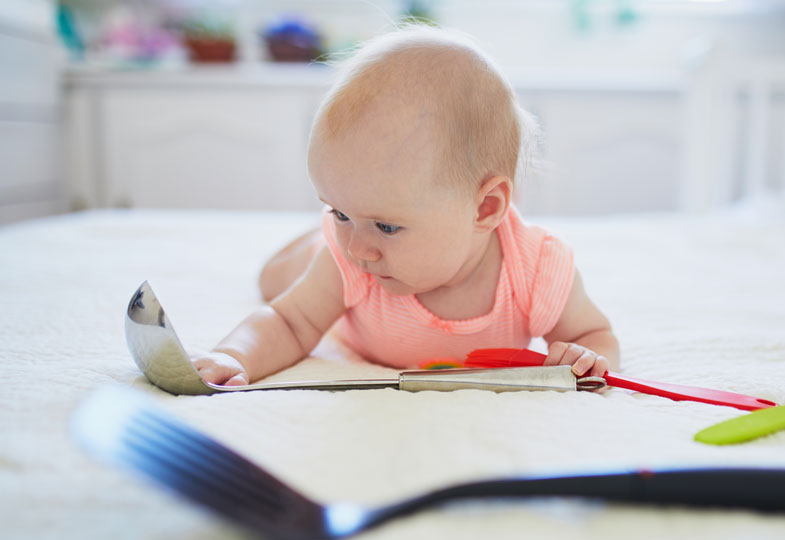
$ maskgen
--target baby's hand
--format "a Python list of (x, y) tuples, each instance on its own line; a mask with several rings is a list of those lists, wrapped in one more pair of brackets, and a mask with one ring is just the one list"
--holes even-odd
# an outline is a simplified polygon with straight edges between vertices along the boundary
[(235, 358), (227, 354), (219, 352), (208, 352), (210, 353), (191, 354), (191, 361), (201, 377), (204, 381), (220, 385), (233, 386), (245, 385), (249, 384), (248, 375), (243, 365)]
[(573, 373), (577, 376), (593, 376), (602, 377), (609, 368), (609, 363), (608, 359), (601, 355), (599, 355), (593, 351), (575, 343), (568, 343), (556, 341), (549, 345), (549, 351), (543, 365), (547, 366), (564, 365), (571, 365)]

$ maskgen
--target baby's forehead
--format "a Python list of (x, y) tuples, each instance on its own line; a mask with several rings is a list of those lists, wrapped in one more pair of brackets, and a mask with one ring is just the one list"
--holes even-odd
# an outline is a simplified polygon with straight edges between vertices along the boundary
[(328, 162), (336, 162), (336, 156), (350, 156), (353, 164), (367, 163), (369, 169), (390, 170), (407, 170), (409, 175), (414, 175), (412, 168), (432, 168), (439, 159), (445, 127), (434, 121), (434, 115), (429, 111), (411, 103), (394, 103), (386, 104), (384, 100), (379, 100), (340, 130), (331, 129), (325, 125), (315, 130), (312, 135), (310, 153), (328, 157)]

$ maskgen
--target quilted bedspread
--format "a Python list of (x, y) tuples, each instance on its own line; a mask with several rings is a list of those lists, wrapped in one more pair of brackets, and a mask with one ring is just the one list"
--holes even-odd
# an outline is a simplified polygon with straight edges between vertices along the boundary
[[(0, 536), (7, 538), (241, 538), (244, 532), (146, 481), (93, 460), (72, 439), (68, 426), (74, 407), (92, 390), (114, 384), (135, 388), (168, 411), (248, 457), (308, 496), (323, 502), (348, 501), (374, 505), (458, 482), (517, 475), (703, 465), (785, 466), (785, 430), (741, 445), (718, 447), (693, 442), (694, 433), (714, 423), (746, 413), (732, 408), (671, 400), (614, 388), (606, 392), (519, 392), (498, 394), (475, 390), (412, 393), (384, 390), (334, 392), (300, 391), (253, 392), (194, 397), (169, 395), (148, 383), (129, 356), (123, 333), (125, 306), (140, 282), (148, 279), (187, 348), (209, 348), (260, 302), (255, 280), (263, 261), (295, 235), (319, 223), (315, 214), (117, 210), (85, 212), (0, 227)], [(785, 218), (724, 213), (702, 217), (663, 214), (539, 220), (572, 245), (589, 294), (610, 319), (622, 343), (622, 372), (643, 378), (727, 390), (785, 403)], [(640, 506), (565, 499), (527, 501), (467, 501), (416, 514), (367, 533), (366, 538), (670, 538), (785, 538), (785, 514)], [(384, 377), (396, 372), (364, 361), (327, 337), (307, 360), (273, 377), (280, 380)]]

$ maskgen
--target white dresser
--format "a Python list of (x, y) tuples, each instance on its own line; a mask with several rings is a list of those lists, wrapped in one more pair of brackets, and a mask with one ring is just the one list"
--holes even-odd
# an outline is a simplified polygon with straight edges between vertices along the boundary
[(311, 121), (320, 98), (328, 83), (328, 72), (315, 67), (251, 65), (244, 67), (231, 66), (189, 67), (165, 71), (70, 71), (67, 78), (68, 142), (71, 203), (74, 207), (145, 207), (292, 210), (316, 209), (320, 207), (308, 180), (305, 157)]
[[(157, 207), (286, 210), (316, 210), (320, 205), (313, 193), (306, 171), (307, 138), (313, 115), (330, 81), (330, 70), (317, 66), (251, 64), (247, 66), (189, 67), (166, 71), (133, 71), (71, 70), (67, 75), (68, 145), (71, 204), (75, 207)], [(681, 81), (675, 77), (660, 77), (580, 75), (573, 72), (567, 76), (551, 73), (509, 74), (524, 106), (539, 118), (545, 134), (541, 149), (545, 164), (536, 177), (522, 180), (517, 191), (519, 206), (527, 213), (582, 214), (676, 209), (679, 203), (683, 145)]]

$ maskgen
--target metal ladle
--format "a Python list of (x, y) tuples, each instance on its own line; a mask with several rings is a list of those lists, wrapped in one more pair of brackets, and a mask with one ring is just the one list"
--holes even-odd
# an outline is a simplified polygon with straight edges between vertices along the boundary
[(204, 381), (193, 365), (149, 283), (144, 281), (129, 301), (125, 322), (126, 341), (134, 361), (150, 382), (171, 394), (204, 395), (225, 392), (260, 390), (322, 390), (393, 389), (406, 391), (475, 389), (490, 390), (495, 392), (529, 390), (595, 390), (606, 386), (602, 377), (588, 377), (576, 378), (569, 366), (480, 369), (417, 370), (400, 372), (397, 378), (278, 382), (263, 382), (240, 386), (224, 386)]

